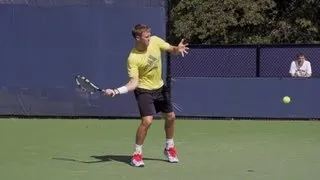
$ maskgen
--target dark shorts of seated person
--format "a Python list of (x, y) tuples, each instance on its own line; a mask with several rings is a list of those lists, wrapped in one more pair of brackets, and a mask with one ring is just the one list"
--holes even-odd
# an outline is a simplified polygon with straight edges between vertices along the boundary
[(168, 88), (166, 86), (162, 86), (161, 88), (155, 90), (151, 90), (143, 89), (139, 88), (135, 89), (134, 93), (137, 101), (141, 117), (146, 116), (152, 116), (157, 113), (160, 112), (165, 113), (169, 113), (173, 112), (173, 110), (170, 93)]

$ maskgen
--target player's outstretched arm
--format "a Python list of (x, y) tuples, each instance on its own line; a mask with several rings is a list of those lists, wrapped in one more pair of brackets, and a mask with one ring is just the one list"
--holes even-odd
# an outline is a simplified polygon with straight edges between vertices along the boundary
[(138, 77), (131, 77), (127, 84), (121, 87), (114, 89), (106, 89), (105, 88), (104, 93), (106, 96), (110, 96), (113, 97), (120, 94), (124, 94), (134, 90), (137, 88), (139, 81)]
[(185, 54), (188, 54), (187, 50), (189, 50), (188, 43), (185, 43), (183, 38), (178, 45), (179, 46), (175, 46), (171, 45), (170, 46), (167, 51), (167, 52), (178, 55), (179, 54), (181, 54), (184, 58)]

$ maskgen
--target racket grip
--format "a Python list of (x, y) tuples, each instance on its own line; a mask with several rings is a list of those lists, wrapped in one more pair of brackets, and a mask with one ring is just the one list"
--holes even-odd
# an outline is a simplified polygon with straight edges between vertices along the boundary
[(113, 97), (120, 94), (119, 90), (117, 89), (113, 89), (113, 93), (112, 97)]

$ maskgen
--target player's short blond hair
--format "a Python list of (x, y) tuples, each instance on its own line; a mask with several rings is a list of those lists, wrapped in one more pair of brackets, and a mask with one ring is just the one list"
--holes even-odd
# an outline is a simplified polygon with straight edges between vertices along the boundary
[(132, 30), (132, 35), (135, 39), (137, 36), (141, 36), (142, 34), (142, 33), (146, 32), (151, 31), (151, 28), (149, 26), (142, 24), (137, 24), (137, 26), (136, 24)]

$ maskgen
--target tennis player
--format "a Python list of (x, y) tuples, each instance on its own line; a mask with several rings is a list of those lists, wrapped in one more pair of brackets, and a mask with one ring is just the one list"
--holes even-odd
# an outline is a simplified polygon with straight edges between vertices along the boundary
[(186, 42), (185, 44), (183, 38), (178, 46), (171, 45), (159, 37), (151, 35), (151, 28), (146, 25), (138, 24), (133, 27), (132, 35), (135, 40), (135, 45), (128, 56), (127, 67), (129, 78), (129, 82), (124, 86), (114, 89), (105, 89), (105, 95), (112, 97), (134, 91), (141, 117), (142, 120), (136, 132), (135, 147), (131, 161), (131, 165), (137, 167), (142, 167), (145, 165), (143, 159), (142, 150), (143, 144), (153, 120), (153, 115), (159, 112), (162, 112), (165, 120), (164, 126), (166, 137), (164, 153), (169, 162), (174, 163), (178, 163), (178, 159), (174, 141), (175, 117), (175, 113), (174, 113), (169, 92), (162, 79), (162, 64), (161, 51), (166, 51), (176, 55), (181, 54), (183, 57), (187, 52), (188, 48)]

